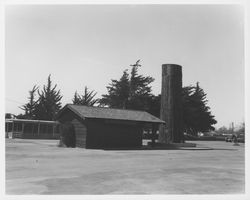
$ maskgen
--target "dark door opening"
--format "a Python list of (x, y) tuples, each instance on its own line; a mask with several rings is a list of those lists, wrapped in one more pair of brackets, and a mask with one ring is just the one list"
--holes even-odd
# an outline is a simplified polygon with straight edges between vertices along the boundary
[(69, 122), (68, 122), (64, 124), (62, 124), (62, 126), (61, 139), (64, 145), (65, 143), (66, 147), (74, 147), (72, 148), (76, 147), (76, 140), (75, 129), (73, 124)]

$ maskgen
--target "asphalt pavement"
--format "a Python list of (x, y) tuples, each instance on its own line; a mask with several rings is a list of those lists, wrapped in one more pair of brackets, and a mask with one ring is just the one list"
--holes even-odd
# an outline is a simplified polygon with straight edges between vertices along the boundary
[(193, 141), (197, 144), (197, 148), (177, 150), (94, 150), (78, 148), (67, 148), (57, 147), (58, 140), (37, 140), (15, 139), (6, 139), (6, 194), (112, 194), (243, 194), (245, 190), (245, 175), (244, 171), (245, 167), (244, 160), (245, 145), (241, 143), (239, 146), (235, 146), (231, 143), (227, 143), (222, 141)]

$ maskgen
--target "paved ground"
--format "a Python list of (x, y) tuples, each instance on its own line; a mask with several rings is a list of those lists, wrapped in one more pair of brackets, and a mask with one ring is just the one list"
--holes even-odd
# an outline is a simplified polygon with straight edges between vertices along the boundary
[(89, 150), (77, 148), (61, 148), (57, 147), (58, 141), (52, 140), (36, 140), (6, 139), (6, 194), (237, 194), (244, 193), (245, 176), (244, 173), (244, 143), (239, 146), (233, 146), (233, 144), (220, 141), (216, 142), (197, 141), (198, 147), (211, 147), (215, 150), (149, 150), (117, 151)]

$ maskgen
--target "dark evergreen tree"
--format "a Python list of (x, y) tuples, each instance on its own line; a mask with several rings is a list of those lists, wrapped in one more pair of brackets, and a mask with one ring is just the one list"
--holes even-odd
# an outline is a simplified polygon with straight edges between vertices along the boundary
[(191, 86), (186, 86), (188, 87), (183, 87), (182, 92), (182, 96), (183, 114), (183, 125), (184, 131), (188, 133), (188, 134), (192, 134), (194, 132), (193, 130), (195, 126), (195, 121), (194, 123), (196, 112), (197, 114), (197, 109), (193, 103), (192, 98), (192, 94), (194, 93), (195, 87)]
[(100, 100), (100, 104), (103, 105), (108, 106), (112, 108), (121, 108), (125, 109), (128, 107), (129, 95), (129, 75), (127, 72), (127, 70), (125, 70), (120, 80), (114, 80), (112, 79), (108, 87), (107, 85), (108, 94), (104, 95), (101, 96), (104, 97)]
[(214, 119), (214, 117), (211, 113), (210, 108), (207, 104), (207, 100), (206, 95), (203, 89), (201, 88), (200, 87), (198, 82), (195, 87), (193, 86), (184, 87), (183, 90), (183, 113), (184, 131), (188, 133), (193, 135), (197, 135), (199, 131), (200, 132), (205, 132), (213, 130), (215, 128), (212, 126), (218, 122)]
[(151, 88), (150, 84), (155, 80), (152, 77), (148, 76), (144, 77), (143, 75), (138, 75), (138, 68), (142, 66), (139, 64), (140, 60), (139, 60), (134, 64), (129, 66), (132, 66), (130, 77), (129, 97), (128, 108), (133, 109), (144, 110), (148, 111), (150, 108), (150, 102), (152, 98)]
[(159, 118), (160, 118), (160, 114), (161, 100), (161, 95), (156, 95), (158, 96), (152, 95), (152, 96), (149, 100), (149, 109), (146, 111), (153, 115)]
[(77, 90), (74, 94), (74, 96), (72, 100), (72, 103), (76, 105), (80, 105), (81, 103), (81, 97), (77, 92)]
[[(214, 119), (214, 117), (211, 113), (210, 108), (207, 104), (207, 98), (202, 87), (201, 89), (199, 85), (197, 82), (196, 86), (191, 86), (183, 87), (182, 90), (182, 97), (183, 117), (183, 121), (184, 131), (188, 133), (193, 135), (197, 135), (199, 131), (200, 132), (205, 132), (213, 130), (215, 128), (212, 126), (218, 122)], [(148, 112), (158, 117), (160, 117), (161, 95), (157, 95), (159, 96), (153, 96), (151, 99), (150, 104), (150, 108)]]
[(35, 109), (35, 119), (44, 120), (55, 120), (56, 115), (60, 109), (61, 107), (61, 102), (60, 102), (62, 97), (59, 90), (56, 89), (57, 85), (53, 86), (52, 83), (51, 79), (51, 75), (49, 75), (47, 81), (47, 85), (44, 85), (42, 90), (40, 91), (38, 90), (39, 97), (38, 102)]
[(38, 101), (39, 100), (35, 100), (35, 93), (38, 89), (37, 85), (33, 86), (32, 90), (29, 91), (29, 98), (28, 96), (29, 102), (21, 106), (20, 108), (25, 111), (25, 113), (22, 117), (26, 119), (34, 119), (35, 115), (35, 111)]
[(96, 94), (97, 94), (94, 90), (90, 91), (89, 91), (87, 87), (85, 87), (84, 92), (84, 94), (83, 95), (79, 95), (76, 90), (76, 93), (75, 91), (74, 98), (72, 100), (73, 104), (80, 105), (94, 106), (98, 101), (98, 99), (95, 99)]
[(114, 108), (132, 109), (141, 110), (149, 110), (150, 105), (150, 101), (153, 95), (151, 93), (151, 89), (150, 82), (151, 84), (154, 80), (152, 77), (148, 76), (144, 77), (143, 75), (138, 75), (138, 69), (141, 65), (139, 64), (140, 60), (138, 60), (135, 65), (131, 65), (132, 67), (130, 75), (130, 77), (126, 69), (125, 72), (124, 70), (122, 77), (118, 80), (111, 80), (111, 82), (107, 88), (108, 92), (108, 94), (101, 96), (103, 97), (100, 102), (101, 105), (105, 105)]

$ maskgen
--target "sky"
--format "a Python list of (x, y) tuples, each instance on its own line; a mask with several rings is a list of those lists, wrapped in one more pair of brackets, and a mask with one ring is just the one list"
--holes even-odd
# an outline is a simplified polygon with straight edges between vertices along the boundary
[(62, 97), (62, 104), (71, 103), (75, 91), (83, 93), (85, 85), (97, 92), (97, 97), (107, 93), (106, 87), (112, 79), (119, 79), (125, 69), (130, 69), (130, 65), (141, 59), (140, 74), (152, 76), (155, 80), (152, 84), (152, 93), (158, 95), (161, 90), (161, 68), (162, 64), (174, 63), (182, 66), (183, 76), (183, 86), (195, 85), (197, 81), (207, 94), (208, 106), (218, 122), (216, 127), (227, 126), (232, 122), (238, 125), (244, 121), (244, 17), (243, 8), (238, 5), (168, 5), (163, 5), (9, 5), (5, 7), (5, 111), (15, 114), (24, 113), (19, 107), (28, 101), (28, 92), (35, 84), (41, 87), (46, 83), (48, 75), (51, 74), (52, 81), (61, 91)]

